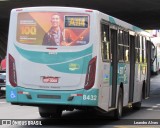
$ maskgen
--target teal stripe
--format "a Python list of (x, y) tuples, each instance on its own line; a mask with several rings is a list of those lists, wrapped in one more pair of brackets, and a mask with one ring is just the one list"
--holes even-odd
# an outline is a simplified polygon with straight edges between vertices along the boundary
[(133, 31), (140, 32), (145, 30), (142, 30), (141, 28), (134, 26), (132, 27)]
[[(65, 73), (78, 74), (86, 74), (87, 72), (88, 64), (92, 57), (92, 55), (91, 55), (84, 57), (70, 62), (54, 65), (49, 65), (47, 66), (54, 70)], [(70, 66), (72, 64), (74, 64), (78, 66), (78, 68), (74, 70), (72, 70)]]
[(49, 54), (49, 52), (45, 52), (33, 51), (23, 49), (15, 45), (15, 46), (17, 50), (22, 56), (28, 60), (36, 63), (47, 64), (53, 64), (60, 63), (73, 60), (87, 55), (92, 53), (92, 46), (84, 50), (77, 52), (58, 52), (55, 54)]
[[(8, 102), (26, 103), (39, 104), (53, 104), (70, 105), (74, 105), (91, 106), (97, 106), (98, 104), (98, 89), (83, 90), (85, 89), (74, 90), (68, 91), (70, 90), (62, 91), (45, 90), (29, 89), (21, 87), (12, 88), (10, 85), (5, 86), (7, 87), (6, 94), (6, 98)], [(38, 95), (53, 95), (61, 97), (59, 99), (47, 98), (38, 98)], [(69, 97), (74, 94), (81, 94), (84, 96), (74, 96), (73, 100), (69, 101), (68, 100)], [(30, 100), (29, 97), (28, 99), (26, 94), (18, 94), (18, 91), (25, 92), (26, 92), (31, 96)], [(15, 95), (14, 99), (11, 95), (13, 91)], [(82, 97), (85, 96), (86, 98)]]
[(114, 24), (116, 24), (116, 23), (113, 17), (111, 16), (109, 16), (109, 21)]
[[(49, 52), (47, 52), (31, 51), (23, 49), (15, 45), (15, 46), (17, 50), (23, 57), (32, 62), (43, 64), (44, 64), (53, 70), (54, 70), (65, 73), (78, 74), (86, 74), (87, 70), (88, 64), (92, 57), (92, 52), (93, 46), (91, 46), (87, 48), (84, 50), (76, 52), (58, 52), (55, 54), (49, 54)], [(75, 68), (72, 66), (70, 65), (76, 65), (76, 68)]]

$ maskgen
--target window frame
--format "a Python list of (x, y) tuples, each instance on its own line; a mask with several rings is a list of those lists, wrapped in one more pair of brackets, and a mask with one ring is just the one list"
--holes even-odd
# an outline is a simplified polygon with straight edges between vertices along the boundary
[[(102, 61), (105, 62), (110, 62), (111, 60), (111, 50), (110, 35), (110, 25), (107, 21), (103, 20), (101, 20), (100, 23), (100, 41), (101, 45), (100, 43), (101, 47), (101, 53)], [(108, 36), (107, 34), (106, 38), (107, 36), (106, 41), (102, 40), (104, 38), (102, 32), (102, 25), (104, 25), (108, 27), (108, 31), (107, 29), (108, 33)], [(103, 49), (104, 45), (101, 43), (106, 43), (106, 55), (104, 55), (104, 47)], [(106, 58), (103, 57), (106, 56)]]
[[(123, 28), (119, 27), (118, 32), (118, 45), (117, 43), (118, 47), (118, 62), (122, 62), (126, 63), (129, 62), (129, 46), (130, 48), (129, 43), (129, 31), (128, 31)], [(126, 51), (128, 48), (128, 53), (126, 57)], [(123, 54), (120, 54), (121, 53)]]

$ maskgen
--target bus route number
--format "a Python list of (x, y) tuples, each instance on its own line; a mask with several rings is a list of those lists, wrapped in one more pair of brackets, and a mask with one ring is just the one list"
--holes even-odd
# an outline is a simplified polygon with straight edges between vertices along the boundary
[(94, 101), (97, 100), (97, 95), (83, 95), (83, 100), (90, 100)]
[(65, 27), (69, 27), (80, 28), (88, 28), (88, 17), (86, 16), (65, 16)]

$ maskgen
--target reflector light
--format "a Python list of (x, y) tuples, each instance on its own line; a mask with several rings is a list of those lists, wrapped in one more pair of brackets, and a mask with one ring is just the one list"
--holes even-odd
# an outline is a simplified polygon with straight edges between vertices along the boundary
[(50, 47), (46, 48), (47, 49), (52, 50), (56, 50), (58, 48), (48, 48)]
[(83, 94), (71, 94), (71, 96), (83, 96)]
[(22, 91), (18, 91), (18, 94), (23, 94), (23, 92)]
[(88, 9), (84, 11), (88, 12), (92, 12), (94, 11), (90, 9)]
[(18, 94), (22, 94), (29, 95), (29, 92), (18, 91)]

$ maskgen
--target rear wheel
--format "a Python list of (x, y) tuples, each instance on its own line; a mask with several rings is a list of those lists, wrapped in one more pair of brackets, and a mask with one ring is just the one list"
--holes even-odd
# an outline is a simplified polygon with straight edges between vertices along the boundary
[(141, 106), (141, 102), (137, 102), (133, 104), (132, 107), (134, 110), (140, 110)]
[(116, 119), (120, 119), (122, 116), (123, 102), (123, 95), (122, 88), (119, 88), (118, 100), (117, 104), (117, 108), (114, 112), (114, 118)]
[(46, 113), (42, 112), (39, 111), (39, 115), (44, 118), (50, 118), (50, 113)]
[(50, 113), (50, 117), (53, 118), (61, 118), (62, 114), (62, 110), (58, 109), (57, 108), (56, 112), (54, 112)]
[(54, 107), (39, 107), (39, 115), (44, 118), (60, 118), (62, 114), (62, 110), (60, 108)]

